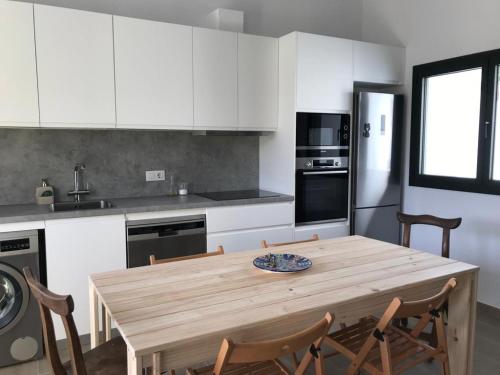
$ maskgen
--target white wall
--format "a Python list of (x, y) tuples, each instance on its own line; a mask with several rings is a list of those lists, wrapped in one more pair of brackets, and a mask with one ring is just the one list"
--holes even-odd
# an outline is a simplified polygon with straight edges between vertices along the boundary
[(362, 0), (35, 0), (27, 2), (32, 2), (119, 15), (198, 26), (206, 26), (206, 15), (217, 8), (226, 8), (240, 10), (245, 12), (245, 32), (255, 34), (280, 37), (294, 30), (353, 38), (361, 37), (362, 7)]
[[(500, 1), (494, 0), (364, 0), (363, 13), (363, 40), (406, 46), (407, 62), (405, 91), (407, 98), (405, 171), (404, 210), (410, 213), (429, 213), (446, 217), (463, 216), (463, 225), (451, 234), (451, 256), (480, 266), (479, 300), (483, 302), (500, 308), (500, 218), (500, 196), (478, 194), (412, 187), (408, 186), (408, 165), (411, 92), (411, 70), (414, 65), (476, 52), (500, 48), (500, 23), (497, 18), (500, 13)], [(439, 253), (440, 245), (440, 234), (437, 230), (420, 228), (414, 231), (412, 245), (417, 248)]]

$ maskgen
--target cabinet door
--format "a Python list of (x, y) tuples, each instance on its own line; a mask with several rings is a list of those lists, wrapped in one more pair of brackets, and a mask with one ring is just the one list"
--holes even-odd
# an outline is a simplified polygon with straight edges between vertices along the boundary
[[(126, 243), (125, 220), (123, 215), (97, 217), (46, 221), (46, 255), (48, 288), (59, 294), (71, 294), (75, 303), (74, 317), (78, 331), (80, 335), (89, 333), (89, 302), (88, 279), (90, 274), (126, 268)], [(58, 318), (54, 321), (58, 340), (64, 337), (64, 329)]]
[(350, 111), (352, 107), (353, 77), (352, 41), (344, 39), (318, 35), (298, 33), (297, 66), (297, 111), (326, 112)]
[(404, 48), (376, 44), (364, 42), (354, 41), (354, 81), (368, 83), (391, 84), (403, 84), (404, 80), (404, 68), (405, 52)]
[(239, 128), (242, 130), (276, 130), (278, 125), (278, 40), (274, 38), (243, 34), (238, 34), (238, 104)]
[(310, 239), (315, 234), (317, 234), (321, 240), (342, 237), (348, 236), (350, 227), (347, 222), (341, 222), (337, 223), (325, 224), (314, 225), (310, 225), (295, 227), (295, 233), (294, 240), (296, 241)]
[(293, 223), (294, 217), (294, 207), (293, 202), (284, 202), (282, 203), (273, 203), (239, 206), (208, 208), (206, 212), (207, 218), (207, 232), (209, 233), (230, 231), (264, 227), (281, 226)]
[(68, 127), (115, 127), (115, 110), (112, 19), (111, 15), (34, 4), (36, 46), (38, 74), (41, 126)]
[(0, 7), (0, 126), (39, 126), (37, 82), (36, 75), (35, 48), (33, 22), (33, 4), (0, 0)]
[(193, 125), (193, 68), (192, 45), (192, 27), (144, 20), (114, 16), (116, 88), (117, 110), (117, 127), (128, 128), (158, 128), (191, 129)]
[(237, 33), (225, 31), (199, 28), (193, 28), (193, 61), (194, 83), (194, 118), (195, 128), (208, 129), (238, 129), (237, 104)]
[(207, 250), (211, 251), (221, 244), (224, 248), (225, 252), (234, 252), (239, 251), (259, 249), (261, 246), (260, 244), (262, 240), (266, 240), (271, 243), (276, 242), (288, 242), (293, 240), (293, 228), (289, 225), (284, 227), (275, 227), (241, 231), (227, 232), (211, 234), (207, 235)]

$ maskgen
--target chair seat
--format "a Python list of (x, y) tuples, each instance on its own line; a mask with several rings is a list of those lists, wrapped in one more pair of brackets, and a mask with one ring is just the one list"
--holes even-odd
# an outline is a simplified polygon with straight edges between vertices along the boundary
[[(125, 343), (121, 337), (116, 337), (83, 354), (84, 360), (88, 375), (122, 375), (127, 374), (127, 349)], [(67, 361), (64, 366), (68, 374), (71, 374), (71, 363)]]
[[(389, 340), (391, 351), (391, 358), (394, 368), (394, 373), (399, 373), (416, 364), (424, 362), (437, 352), (435, 349), (418, 340), (413, 338), (407, 333), (393, 326), (389, 326), (384, 332), (384, 340)], [(368, 317), (355, 324), (340, 330), (327, 337), (340, 346), (337, 349), (348, 357), (352, 358), (357, 355), (368, 337), (373, 334), (378, 321), (375, 317)], [(382, 364), (381, 353), (378, 345), (375, 345), (369, 353), (365, 362), (368, 366), (372, 366), (377, 370), (382, 371)]]
[[(259, 362), (248, 364), (238, 364), (230, 365), (224, 370), (223, 374), (226, 375), (288, 375), (276, 362), (272, 361), (266, 361), (264, 362)], [(187, 372), (188, 375), (213, 375), (214, 366), (212, 365), (197, 369), (188, 369)]]

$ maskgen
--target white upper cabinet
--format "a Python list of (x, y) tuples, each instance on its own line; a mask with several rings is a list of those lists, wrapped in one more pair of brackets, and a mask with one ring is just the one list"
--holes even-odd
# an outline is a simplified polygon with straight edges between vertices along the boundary
[(278, 39), (267, 37), (244, 34), (238, 34), (238, 103), (239, 129), (244, 130), (275, 130), (278, 126), (278, 57), (279, 53), (278, 46)]
[(396, 47), (357, 41), (354, 41), (354, 81), (359, 82), (385, 84), (394, 85), (403, 84), (404, 80), (405, 49), (400, 47)]
[(0, 126), (39, 126), (35, 50), (33, 23), (33, 5), (26, 3), (0, 0)]
[(114, 16), (116, 90), (117, 127), (131, 128), (193, 129), (193, 27), (136, 19)]
[(238, 85), (237, 81), (238, 77), (237, 33), (225, 31), (200, 28), (193, 28), (193, 62), (194, 84), (194, 120), (195, 128), (212, 129), (238, 129), (238, 110), (237, 93)]
[(301, 33), (297, 34), (297, 111), (326, 112), (348, 111), (352, 110), (353, 74), (352, 41), (333, 37)]
[(38, 70), (40, 113), (41, 126), (70, 127), (115, 127), (115, 112), (112, 17), (109, 15), (49, 6), (34, 4), (36, 50)]

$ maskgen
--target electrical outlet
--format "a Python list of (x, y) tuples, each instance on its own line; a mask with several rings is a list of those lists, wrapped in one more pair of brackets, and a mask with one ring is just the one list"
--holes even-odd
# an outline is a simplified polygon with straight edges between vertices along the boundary
[(156, 181), (165, 181), (165, 170), (158, 170), (156, 171), (147, 171), (145, 172), (146, 176), (146, 180), (147, 182)]

